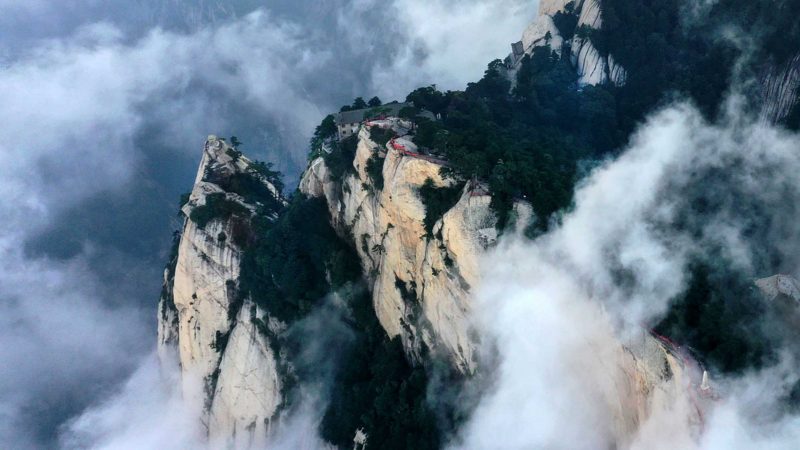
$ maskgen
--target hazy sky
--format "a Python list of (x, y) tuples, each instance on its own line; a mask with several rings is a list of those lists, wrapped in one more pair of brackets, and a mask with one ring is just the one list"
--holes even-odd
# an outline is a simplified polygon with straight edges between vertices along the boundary
[(535, 14), (536, 2), (519, 0), (277, 0), (273, 1), (95, 0), (0, 0), (0, 157), (0, 215), (0, 381), (0, 448), (50, 447), (63, 424), (100, 398), (120, 388), (155, 345), (155, 308), (171, 233), (179, 224), (176, 216), (179, 194), (190, 189), (206, 134), (239, 135), (246, 153), (275, 163), (293, 186), (305, 163), (309, 134), (324, 115), (356, 96), (402, 99), (410, 89), (432, 83), (454, 90), (480, 77), (488, 60), (503, 56)]

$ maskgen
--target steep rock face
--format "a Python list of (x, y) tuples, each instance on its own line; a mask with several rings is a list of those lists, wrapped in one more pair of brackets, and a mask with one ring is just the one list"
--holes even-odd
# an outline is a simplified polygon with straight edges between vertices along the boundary
[(523, 47), (526, 53), (531, 53), (535, 47), (548, 45), (560, 55), (563, 44), (563, 39), (551, 16), (549, 15), (540, 15), (539, 18), (530, 24), (523, 33), (522, 38)]
[[(375, 310), (382, 326), (391, 337), (400, 336), (409, 355), (418, 360), (424, 348), (435, 349), (442, 348), (460, 370), (470, 372), (475, 369), (474, 346), (470, 339), (469, 309), (469, 291), (478, 281), (478, 258), (494, 229), (496, 220), (489, 208), (489, 197), (465, 187), (458, 202), (434, 226), (432, 236), (427, 237), (424, 226), (425, 208), (416, 192), (428, 178), (441, 187), (452, 183), (439, 175), (440, 165), (428, 160), (403, 155), (389, 148), (380, 149), (370, 138), (367, 129), (361, 129), (352, 171), (341, 182), (333, 179), (322, 157), (313, 161), (301, 179), (300, 190), (310, 196), (325, 196), (336, 230), (353, 241), (371, 283)], [(385, 188), (376, 191), (365, 169), (368, 159), (377, 152), (386, 153), (382, 171)]]
[(551, 16), (555, 14), (560, 11), (563, 11), (568, 3), (574, 0), (540, 0), (538, 11), (539, 15), (546, 15)]
[[(428, 177), (438, 186), (446, 186), (450, 182), (440, 177), (438, 163), (401, 155), (389, 148), (377, 148), (365, 128), (358, 133), (359, 140), (351, 174), (346, 175), (341, 182), (334, 179), (322, 158), (315, 159), (301, 178), (300, 188), (306, 195), (326, 198), (335, 228), (354, 242), (372, 285), (374, 307), (383, 327), (390, 336), (400, 336), (408, 354), (413, 358), (421, 358), (421, 345), (444, 349), (456, 367), (467, 374), (476, 370), (475, 349), (470, 323), (471, 293), (481, 280), (479, 262), (483, 250), (497, 237), (494, 230), (496, 219), (489, 206), (490, 198), (482, 189), (465, 186), (458, 201), (434, 226), (431, 239), (425, 238), (424, 219), (426, 211), (416, 192)], [(629, 442), (654, 411), (669, 410), (679, 404), (687, 409), (691, 425), (700, 424), (703, 405), (696, 404), (689, 390), (698, 390), (702, 376), (689, 357), (644, 331), (637, 338), (613, 342), (614, 354), (605, 356), (613, 368), (609, 377), (599, 380), (600, 390), (614, 419), (615, 429), (609, 431), (623, 443)], [(365, 170), (367, 160), (378, 152), (387, 154), (383, 164), (384, 189), (377, 191)], [(523, 222), (530, 211), (519, 203), (515, 209)]]
[(230, 242), (219, 242), (216, 236), (232, 229), (231, 224), (223, 222), (211, 222), (203, 229), (188, 219), (184, 228), (176, 271), (173, 294), (178, 313), (178, 345), (181, 365), (184, 377), (199, 376), (204, 378), (209, 376), (218, 365), (219, 351), (215, 348), (217, 336), (228, 332), (231, 324), (228, 314), (235, 300), (235, 283), (239, 276), (240, 250)]
[(265, 338), (252, 321), (250, 315), (255, 306), (246, 302), (239, 314), (229, 337), (219, 368), (219, 373), (209, 417), (209, 438), (212, 443), (240, 449), (245, 448), (263, 448), (270, 430), (271, 419), (276, 414), (281, 403), (281, 382), (276, 364), (276, 357)]
[(158, 305), (157, 338), (157, 344), (158, 356), (161, 361), (174, 358), (178, 343), (178, 312), (174, 301), (173, 292), (175, 271), (178, 257), (177, 248), (173, 248), (173, 253), (164, 271), (162, 290)]
[(578, 0), (574, 1), (556, 0), (540, 1), (538, 16), (526, 29), (522, 37), (524, 52), (530, 54), (537, 47), (548, 45), (560, 55), (561, 49), (565, 42), (552, 18), (559, 13), (577, 15), (577, 24), (575, 30), (570, 30), (574, 37), (566, 42), (571, 47), (571, 62), (575, 68), (579, 78), (577, 82), (581, 85), (594, 85), (610, 82), (618, 86), (624, 85), (627, 80), (627, 73), (624, 68), (615, 62), (612, 55), (602, 55), (593, 44), (586, 30), (600, 30), (603, 24), (600, 0)]
[[(616, 355), (610, 355), (609, 363), (616, 361), (616, 372), (611, 379), (598, 381), (608, 384), (603, 389), (609, 393), (608, 398), (609, 411), (613, 414), (615, 426), (613, 433), (620, 448), (630, 447), (634, 438), (654, 415), (668, 414), (672, 417), (683, 417), (686, 422), (674, 421), (678, 427), (685, 427), (694, 435), (701, 430), (705, 414), (712, 407), (712, 394), (709, 388), (702, 386), (703, 372), (690, 355), (642, 330), (638, 336), (628, 338), (620, 344)], [(673, 442), (676, 447), (686, 446), (691, 443)], [(645, 448), (657, 443), (638, 442)]]
[(595, 85), (604, 83), (608, 81), (608, 63), (606, 58), (602, 57), (594, 46), (589, 38), (582, 38), (576, 37), (573, 39), (571, 60), (579, 77), (579, 84), (586, 85)]
[(620, 65), (614, 60), (613, 55), (609, 54), (607, 59), (608, 69), (608, 75), (609, 79), (613, 84), (617, 86), (622, 86), (626, 84), (627, 78), (627, 71)]
[[(539, 2), (538, 15), (536, 18), (524, 31), (522, 37), (523, 48), (525, 53), (529, 54), (533, 52), (534, 48), (549, 45), (552, 49), (560, 54), (563, 43), (563, 39), (552, 18), (558, 12), (563, 11), (568, 1), (562, 0), (548, 0)], [(549, 32), (551, 39), (546, 39)]]
[[(249, 203), (240, 195), (222, 188), (234, 177), (245, 174), (263, 184), (279, 203), (283, 201), (277, 189), (253, 169), (251, 162), (218, 138), (211, 135), (205, 145), (201, 162), (192, 192), (182, 211), (186, 217), (174, 263), (167, 268), (159, 315), (159, 354), (166, 358), (173, 354), (176, 346), (181, 369), (183, 394), (186, 398), (201, 399), (206, 409), (199, 414), (213, 436), (244, 436), (263, 431), (281, 401), (279, 389), (254, 385), (266, 380), (276, 380), (274, 356), (262, 338), (254, 334), (248, 312), (242, 311), (242, 301), (237, 292), (242, 252), (240, 241), (247, 232), (249, 215), (255, 213), (258, 205)], [(199, 208), (208, 208), (212, 200), (234, 206), (238, 213), (206, 218), (199, 224), (191, 214)], [(229, 407), (236, 404), (236, 412)]]
[(602, 15), (600, 3), (600, 0), (581, 0), (576, 3), (576, 10), (580, 11), (578, 26), (585, 25), (595, 29), (600, 29), (602, 26)]
[(779, 67), (771, 66), (761, 75), (761, 95), (763, 103), (760, 114), (761, 120), (771, 123), (776, 123), (787, 117), (796, 104), (800, 86), (800, 53)]
[[(470, 291), (480, 282), (479, 259), (480, 253), (496, 239), (496, 218), (489, 207), (491, 198), (487, 195), (477, 195), (466, 187), (463, 191), (460, 199), (433, 228), (433, 235), (437, 238), (428, 240), (418, 275), (421, 279), (418, 288), (423, 299), (423, 312), (440, 341), (449, 349), (462, 357), (465, 363), (474, 355), (474, 343), (469, 336)], [(517, 204), (518, 215), (527, 216), (531, 214), (526, 205)], [(475, 367), (464, 365), (471, 370)], [(528, 219), (523, 217), (521, 223)]]
[[(627, 79), (627, 74), (624, 68), (615, 63), (612, 55), (602, 56), (593, 44), (589, 36), (577, 36), (582, 33), (576, 33), (572, 45), (572, 62), (575, 67), (579, 77), (579, 85), (595, 85), (610, 82), (618, 86), (624, 85)], [(587, 27), (592, 30), (600, 30), (603, 24), (600, 0), (583, 0), (575, 4), (580, 12), (577, 24), (578, 29)]]

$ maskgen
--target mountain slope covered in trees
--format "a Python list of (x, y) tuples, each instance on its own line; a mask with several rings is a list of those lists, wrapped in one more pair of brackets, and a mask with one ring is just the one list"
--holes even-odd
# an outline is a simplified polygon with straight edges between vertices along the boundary
[[(414, 144), (447, 162), (441, 174), (454, 183), (449, 187), (423, 186), (418, 193), (426, 209), (426, 239), (433, 237), (435, 223), (455, 203), (465, 183), (478, 182), (488, 187), (499, 233), (507, 232), (516, 202), (529, 202), (537, 219), (525, 230), (529, 239), (548, 231), (572, 205), (575, 186), (600, 161), (618, 154), (647, 115), (675, 99), (691, 101), (711, 121), (725, 114), (725, 102), (732, 93), (741, 93), (749, 100), (740, 106), (755, 116), (760, 106), (758, 83), (764, 70), (789, 63), (800, 50), (800, 1), (762, 1), (722, 0), (696, 11), (680, 0), (602, 0), (603, 28), (583, 31), (602, 55), (612, 54), (628, 73), (625, 84), (581, 85), (567, 47), (555, 49), (543, 44), (524, 57), (518, 70), (511, 70), (499, 59), (489, 63), (483, 77), (460, 91), (441, 92), (432, 86), (416, 89), (404, 99), (415, 107), (400, 113), (415, 124)], [(299, 399), (299, 386), (330, 376), (325, 397), (330, 398), (320, 425), (321, 436), (339, 448), (351, 448), (356, 430), (364, 428), (369, 436), (369, 448), (441, 448), (469, 412), (469, 403), (431, 404), (427, 397), (432, 385), (458, 385), (467, 376), (442, 369), (442, 362), (434, 358), (419, 363), (409, 360), (398, 338), (389, 339), (377, 319), (364, 283), (364, 270), (357, 254), (358, 239), (336, 229), (323, 200), (296, 192), (274, 220), (251, 219), (241, 270), (240, 293), (270, 315), (252, 318), (280, 356), (288, 409)], [(764, 313), (763, 299), (752, 290), (749, 280), (786, 269), (782, 260), (766, 257), (750, 270), (735, 269), (712, 251), (694, 255), (691, 281), (662, 322), (648, 325), (695, 351), (697, 359), (712, 371), (735, 374), (774, 361), (771, 337), (758, 320)], [(338, 362), (302, 359), (304, 338), (294, 330), (328, 302), (334, 296), (334, 314), (343, 331)], [(332, 179), (339, 182), (353, 170), (357, 141), (355, 136), (337, 141), (333, 116), (327, 116), (316, 130), (311, 142), (312, 156), (322, 156)], [(714, 194), (697, 185), (686, 195), (699, 213), (715, 206)], [(385, 183), (378, 156), (367, 165), (372, 189), (383, 190)], [(753, 222), (749, 238), (768, 247), (771, 224)], [(380, 99), (357, 99), (342, 111), (380, 106)], [(799, 114), (796, 105), (783, 124), (796, 127)], [(375, 132), (372, 139), (383, 146), (393, 136)], [(556, 24), (578, 20), (567, 11)], [(421, 110), (432, 112), (438, 120), (419, 117)], [(211, 221), (200, 210), (192, 220)], [(278, 319), (285, 327), (271, 327), (268, 319)], [(746, 39), (731, 39), (731, 32)], [(320, 365), (330, 369), (319, 374)]]

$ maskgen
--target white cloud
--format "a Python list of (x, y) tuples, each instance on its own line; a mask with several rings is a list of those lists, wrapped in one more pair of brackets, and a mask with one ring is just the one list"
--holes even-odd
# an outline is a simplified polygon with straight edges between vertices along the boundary
[[(796, 249), (799, 239), (792, 229), (798, 218), (796, 209), (786, 204), (799, 200), (800, 137), (732, 114), (719, 124), (707, 124), (693, 107), (684, 104), (670, 107), (650, 118), (620, 157), (597, 168), (581, 185), (576, 194), (574, 210), (563, 217), (563, 223), (532, 243), (509, 239), (485, 260), (485, 279), (479, 290), (475, 315), (497, 355), (496, 381), (490, 386), (463, 432), (461, 448), (593, 448), (620, 445), (626, 448), (788, 448), (797, 443), (796, 417), (784, 415), (777, 403), (797, 377), (785, 376), (788, 366), (773, 367), (739, 378), (717, 381), (724, 389), (724, 398), (706, 413), (706, 425), (698, 433), (689, 425), (691, 401), (677, 392), (677, 401), (654, 407), (648, 420), (641, 424), (638, 433), (626, 429), (615, 412), (626, 390), (616, 377), (626, 358), (618, 345), (632, 340), (663, 315), (671, 300), (683, 290), (690, 257), (718, 248), (738, 267), (753, 268), (753, 255), (760, 250), (780, 252), (782, 247)], [(719, 203), (704, 211), (692, 209), (693, 194), (700, 193)], [(770, 222), (766, 236), (783, 236), (778, 242), (753, 234), (753, 223)], [(791, 371), (797, 367), (784, 358)]]
[[(233, 104), (251, 108), (253, 115), (277, 123), (286, 143), (294, 146), (291, 167), (303, 158), (306, 135), (322, 113), (306, 95), (302, 84), (328, 61), (324, 51), (305, 47), (303, 31), (292, 25), (274, 23), (268, 14), (259, 11), (242, 19), (189, 34), (155, 30), (132, 42), (117, 27), (103, 22), (84, 27), (71, 37), (48, 40), (0, 72), (0, 90), (6, 94), (0, 106), (0, 154), (3, 160), (0, 170), (0, 212), (4, 219), (0, 225), (0, 305), (3, 309), (0, 354), (4, 362), (0, 382), (0, 410), (10, 427), (0, 427), (0, 441), (19, 448), (42, 445), (40, 433), (52, 433), (54, 418), (82, 407), (107, 390), (109, 384), (130, 372), (152, 343), (158, 279), (142, 293), (151, 292), (153, 301), (137, 305), (133, 299), (107, 298), (114, 286), (106, 286), (91, 264), (96, 252), (111, 251), (93, 246), (94, 235), (105, 232), (102, 222), (87, 230), (72, 230), (70, 224), (60, 223), (66, 213), (103, 194), (112, 200), (131, 190), (145, 190), (152, 181), (142, 167), (151, 160), (198, 155), (205, 134), (230, 126), (230, 113), (218, 105)], [(78, 254), (65, 260), (28, 255), (24, 244), (52, 226), (86, 237)], [(173, 145), (160, 148), (141, 148), (142, 135), (153, 128), (168, 132)], [(129, 259), (100, 255), (118, 266), (102, 270), (118, 272), (118, 279), (141, 272), (141, 266), (127, 267)], [(133, 242), (138, 236), (119, 235), (117, 240)], [(52, 236), (49, 245), (57, 246), (62, 236)], [(83, 211), (102, 217), (102, 211)]]
[[(138, 368), (119, 390), (86, 410), (63, 427), (60, 434), (60, 449), (127, 450), (174, 448), (225, 448), (231, 445), (226, 436), (219, 442), (207, 442), (204, 428), (197, 413), (203, 409), (203, 388), (200, 384), (186, 387), (187, 378), (181, 379), (180, 369), (177, 365), (178, 355), (166, 355), (160, 360), (154, 352), (142, 360)], [(293, 394), (292, 406), (273, 419), (271, 433), (263, 447), (270, 450), (314, 450), (331, 448), (319, 437), (318, 428), (326, 407), (326, 396), (340, 350), (347, 347), (352, 338), (350, 329), (342, 320), (344, 301), (337, 293), (327, 298), (322, 307), (291, 327), (287, 334), (302, 336), (300, 352), (294, 360), (296, 370), (304, 372), (310, 381)], [(312, 335), (316, 339), (304, 339)], [(195, 391), (198, 395), (186, 394)], [(254, 445), (253, 450), (262, 447)]]
[(202, 426), (191, 412), (193, 407), (182, 399), (179, 390), (179, 369), (175, 367), (165, 367), (159, 363), (155, 354), (150, 354), (119, 392), (115, 393), (70, 423), (66, 432), (62, 437), (61, 447), (65, 449), (131, 450), (171, 448), (200, 448), (204, 445)]
[[(396, 21), (395, 26), (408, 35), (408, 44), (402, 47), (389, 65), (377, 67), (373, 75), (374, 83), (384, 92), (403, 97), (413, 88), (436, 83), (441, 90), (460, 90), (465, 88), (467, 83), (481, 79), (487, 63), (497, 58), (503, 59), (510, 51), (510, 43), (519, 40), (523, 30), (535, 18), (538, 2), (515, 0), (504, 0), (489, 2), (476, 0), (464, 1), (442, 0), (421, 1), (415, 0), (395, 0), (393, 4)], [(365, 42), (369, 42), (367, 36), (355, 36)]]
[[(536, 3), (519, 0), (457, 2), (450, 0), (377, 2), (361, 0), (345, 4), (334, 28), (280, 20), (263, 11), (182, 32), (158, 28), (131, 34), (117, 23), (89, 20), (71, 34), (40, 42), (2, 63), (0, 90), (6, 94), (0, 105), (0, 197), (0, 326), (0, 441), (17, 448), (34, 448), (41, 443), (28, 423), (55, 403), (93, 400), (145, 360), (123, 389), (71, 422), (63, 443), (66, 447), (127, 448), (166, 447), (175, 442), (197, 444), (196, 424), (158, 372), (148, 352), (156, 305), (110, 304), (103, 296), (107, 288), (88, 265), (92, 242), (77, 256), (64, 261), (27, 256), (22, 244), (70, 209), (95, 196), (132, 189), (153, 181), (142, 174), (142, 163), (196, 155), (206, 133), (268, 122), (283, 145), (272, 144), (272, 155), (291, 170), (303, 165), (306, 139), (316, 122), (347, 94), (401, 98), (414, 87), (435, 82), (445, 89), (456, 89), (479, 78), (488, 60), (504, 56), (533, 16)], [(502, 247), (481, 296), (483, 317), (500, 350), (499, 384), (481, 404), (464, 434), (470, 448), (523, 447), (533, 443), (593, 448), (614, 434), (602, 392), (594, 383), (613, 357), (618, 323), (634, 326), (660, 316), (683, 282), (686, 261), (699, 242), (669, 227), (686, 205), (681, 196), (687, 185), (698, 183), (698, 170), (741, 164), (726, 183), (755, 196), (776, 216), (770, 237), (785, 260), (797, 262), (799, 238), (794, 228), (798, 165), (796, 136), (737, 119), (721, 125), (706, 125), (692, 108), (684, 105), (660, 113), (638, 134), (626, 155), (598, 169), (579, 189), (576, 208), (553, 233), (535, 243)], [(700, 444), (705, 449), (756, 446), (775, 448), (796, 439), (796, 418), (780, 416), (766, 424), (754, 423), (745, 401), (757, 393), (775, 397), (782, 389), (756, 389), (787, 384), (766, 372), (731, 381), (733, 396), (711, 416)], [(752, 267), (753, 245), (742, 231), (749, 221), (735, 214), (736, 197), (719, 194), (724, 207), (699, 227), (702, 244), (722, 244), (734, 262)], [(314, 415), (298, 414), (275, 439), (292, 448), (315, 427)], [(60, 2), (0, 3), (7, 20), (15, 14), (64, 8)], [(664, 411), (643, 427), (639, 442), (652, 442), (652, 433), (663, 432), (677, 415)], [(142, 148), (140, 139), (155, 128), (159, 132), (146, 142), (160, 142), (160, 149)], [(632, 275), (633, 284), (619, 285), (619, 271)], [(352, 64), (355, 81), (341, 76)], [(114, 270), (136, 272), (121, 263)]]

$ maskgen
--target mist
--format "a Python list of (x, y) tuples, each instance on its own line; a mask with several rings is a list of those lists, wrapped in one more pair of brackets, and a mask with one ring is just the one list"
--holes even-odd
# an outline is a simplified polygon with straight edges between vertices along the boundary
[[(305, 163), (310, 134), (322, 118), (358, 96), (402, 100), (411, 89), (435, 83), (440, 90), (458, 89), (479, 78), (488, 62), (505, 54), (535, 13), (538, 3), (519, 0), (406, 0), (202, 1), (0, 0), (0, 91), (6, 93), (0, 107), (0, 214), (0, 428), (3, 448), (126, 449), (203, 446), (203, 431), (176, 389), (177, 367), (159, 367), (154, 354), (157, 298), (172, 231), (181, 226), (176, 214), (179, 195), (190, 188), (207, 134), (239, 137), (247, 155), (274, 163), (292, 190)], [(735, 93), (719, 123), (707, 123), (689, 102), (673, 104), (652, 115), (619, 157), (601, 163), (578, 185), (574, 207), (533, 242), (509, 235), (484, 261), (485, 279), (476, 296), (475, 319), (485, 339), (485, 361), (496, 361), (489, 386), (475, 386), (483, 395), (452, 448), (594, 448), (619, 444), (631, 448), (794, 448), (800, 439), (798, 418), (781, 404), (798, 377), (794, 335), (770, 323), (781, 347), (773, 364), (737, 376), (713, 376), (714, 388), (723, 395), (704, 411), (702, 428), (691, 423), (690, 391), (656, 407), (632, 435), (621, 434), (613, 413), (612, 367), (620, 361), (621, 348), (659, 321), (687, 287), (690, 263), (697, 257), (714, 258), (753, 278), (797, 271), (800, 241), (797, 206), (800, 202), (800, 137), (742, 114)], [(319, 382), (281, 423), (269, 448), (322, 448), (316, 433), (328, 373), (319, 373)], [(714, 207), (697, 211), (697, 192)], [(316, 363), (326, 348), (308, 347)], [(318, 316), (298, 326), (319, 329)]]
[[(180, 227), (176, 205), (181, 193), (190, 190), (206, 135), (239, 136), (247, 155), (274, 163), (292, 189), (305, 163), (308, 139), (321, 118), (358, 96), (402, 100), (410, 89), (433, 83), (455, 90), (481, 74), (487, 62), (506, 53), (508, 45), (533, 16), (536, 4), (509, 0), (501, 16), (485, 1), (453, 2), (295, 1), (253, 1), (217, 2), (173, 0), (109, 1), (86, 0), (62, 1), (37, 0), (29, 2), (0, 1), (0, 89), (5, 95), (0, 108), (0, 156), (0, 186), (2, 222), (0, 226), (0, 307), (2, 311), (0, 338), (0, 441), (6, 448), (52, 448), (56, 447), (141, 448), (196, 437), (187, 427), (185, 436), (169, 436), (167, 429), (185, 426), (173, 394), (157, 382), (152, 354), (155, 346), (156, 304), (172, 231)], [(442, 29), (431, 21), (447, 8), (459, 11)], [(146, 442), (136, 440), (156, 424), (163, 427)], [(454, 35), (465, 23), (473, 26), (472, 32)], [(471, 43), (471, 58), (456, 57)], [(136, 422), (125, 426), (125, 406)]]
[[(776, 363), (735, 376), (711, 375), (720, 398), (703, 407), (698, 422), (693, 414), (691, 386), (672, 394), (669, 402), (652, 402), (647, 419), (632, 431), (621, 426), (617, 411), (621, 386), (612, 382), (626, 358), (624, 349), (663, 318), (672, 301), (686, 289), (691, 260), (708, 257), (754, 278), (772, 275), (777, 269), (796, 273), (798, 244), (796, 203), (800, 198), (799, 136), (759, 122), (742, 112), (741, 101), (734, 94), (728, 103), (726, 116), (717, 123), (708, 123), (690, 103), (678, 103), (653, 114), (634, 135), (628, 148), (618, 157), (599, 165), (576, 189), (574, 205), (547, 233), (532, 241), (509, 236), (483, 261), (484, 278), (476, 297), (474, 317), (487, 340), (485, 360), (498, 362), (488, 369), (495, 375), (471, 418), (452, 448), (676, 448), (721, 449), (752, 448), (794, 448), (798, 440), (798, 418), (782, 403), (797, 378), (794, 335), (777, 321), (767, 326), (783, 339)], [(713, 204), (698, 210), (696, 200), (702, 196)], [(768, 264), (764, 254), (779, 255)]]

